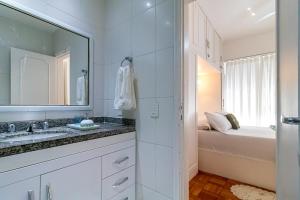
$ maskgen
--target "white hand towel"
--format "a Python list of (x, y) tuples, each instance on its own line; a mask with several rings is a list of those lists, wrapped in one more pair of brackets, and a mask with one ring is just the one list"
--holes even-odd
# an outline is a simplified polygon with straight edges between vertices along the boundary
[(77, 78), (76, 99), (77, 105), (85, 105), (86, 94), (85, 89), (85, 78), (86, 77), (82, 76), (78, 78)]
[(136, 108), (136, 102), (134, 86), (134, 75), (132, 70), (130, 66), (128, 64), (127, 66), (121, 67), (119, 69), (117, 73), (116, 86), (115, 90), (114, 109), (121, 110), (132, 110)]

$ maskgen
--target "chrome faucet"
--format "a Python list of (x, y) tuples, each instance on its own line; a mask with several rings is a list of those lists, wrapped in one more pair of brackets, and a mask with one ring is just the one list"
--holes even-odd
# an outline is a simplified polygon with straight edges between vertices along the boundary
[(16, 128), (15, 124), (12, 124), (12, 123), (8, 125), (8, 132), (11, 133), (16, 132)]
[(49, 128), (49, 124), (46, 120), (44, 123), (43, 121), (43, 130), (47, 130)]
[(33, 133), (35, 128), (36, 128), (36, 125), (34, 123), (30, 123), (26, 131), (26, 132)]

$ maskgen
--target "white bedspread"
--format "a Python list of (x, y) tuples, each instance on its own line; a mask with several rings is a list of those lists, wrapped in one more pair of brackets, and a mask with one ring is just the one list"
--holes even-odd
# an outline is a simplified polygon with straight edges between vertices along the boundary
[(276, 132), (269, 128), (253, 127), (242, 127), (237, 130), (229, 130), (226, 134), (215, 131), (198, 130), (198, 138), (199, 148), (202, 148), (222, 152), (228, 153), (245, 157), (249, 157), (251, 158), (271, 161), (275, 161), (276, 143)]

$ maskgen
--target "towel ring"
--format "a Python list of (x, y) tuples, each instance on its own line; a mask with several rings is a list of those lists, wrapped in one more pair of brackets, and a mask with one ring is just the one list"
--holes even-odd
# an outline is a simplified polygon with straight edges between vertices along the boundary
[(121, 65), (122, 67), (125, 61), (126, 63), (126, 61), (130, 63), (128, 64), (132, 64), (133, 60), (133, 58), (131, 57), (126, 57), (122, 60)]
[(82, 69), (81, 71), (85, 77), (86, 76), (88, 75), (88, 70), (86, 69)]

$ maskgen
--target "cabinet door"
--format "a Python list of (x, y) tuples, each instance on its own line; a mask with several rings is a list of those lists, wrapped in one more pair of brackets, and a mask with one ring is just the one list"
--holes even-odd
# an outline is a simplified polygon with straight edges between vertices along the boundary
[(214, 64), (217, 69), (220, 69), (221, 61), (221, 47), (222, 45), (220, 36), (215, 32), (214, 45), (215, 43), (214, 48)]
[(198, 24), (199, 32), (198, 30), (199, 45), (199, 49), (198, 53), (201, 57), (205, 59), (206, 57), (206, 17), (204, 13), (201, 9), (199, 5), (198, 8), (199, 11), (198, 14), (198, 18), (199, 26)]
[(192, 39), (194, 47), (197, 48), (199, 47), (199, 7), (197, 3), (195, 2), (193, 2), (193, 10), (192, 15), (193, 13), (192, 19), (193, 17), (193, 23), (191, 27), (192, 27), (193, 33), (193, 39)]
[(215, 32), (212, 25), (211, 24), (207, 18), (207, 45), (206, 43), (207, 47), (207, 61), (211, 63), (212, 64), (214, 60), (214, 42)]
[(101, 158), (97, 158), (91, 160), (58, 170), (41, 176), (41, 200), (97, 200), (101, 199)]
[(0, 188), (0, 199), (3, 200), (38, 200), (39, 198), (39, 193), (40, 179), (41, 178), (37, 177), (35, 178), (34, 178), (23, 181)]

